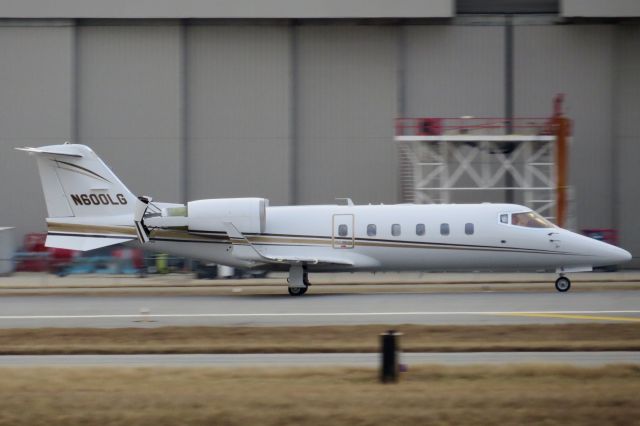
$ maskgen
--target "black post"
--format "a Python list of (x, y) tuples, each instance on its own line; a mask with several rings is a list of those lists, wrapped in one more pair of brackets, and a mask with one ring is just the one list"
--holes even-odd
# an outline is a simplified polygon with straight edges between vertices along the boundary
[(397, 333), (393, 330), (389, 330), (388, 332), (381, 334), (381, 374), (380, 379), (382, 383), (394, 383), (398, 381), (399, 365), (398, 352), (397, 337), (402, 334)]

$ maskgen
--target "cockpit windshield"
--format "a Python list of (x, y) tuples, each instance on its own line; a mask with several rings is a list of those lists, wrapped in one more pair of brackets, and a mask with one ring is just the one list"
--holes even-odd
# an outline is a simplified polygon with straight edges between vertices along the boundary
[(513, 225), (532, 228), (552, 228), (556, 226), (537, 213), (533, 211), (528, 211), (530, 212), (514, 213), (511, 216), (511, 224)]

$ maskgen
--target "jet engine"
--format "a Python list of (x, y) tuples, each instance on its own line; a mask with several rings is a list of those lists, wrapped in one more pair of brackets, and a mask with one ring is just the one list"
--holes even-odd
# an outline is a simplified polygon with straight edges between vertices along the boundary
[(187, 215), (188, 231), (193, 232), (203, 231), (206, 232), (226, 232), (222, 222), (231, 222), (240, 232), (252, 234), (265, 232), (266, 223), (266, 208), (268, 205), (268, 200), (263, 198), (231, 198), (227, 199), (209, 199), (193, 201), (187, 204)]

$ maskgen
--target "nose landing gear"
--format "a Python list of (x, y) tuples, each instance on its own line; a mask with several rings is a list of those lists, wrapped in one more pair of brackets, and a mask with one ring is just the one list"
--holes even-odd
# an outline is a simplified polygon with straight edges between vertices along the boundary
[(557, 291), (562, 292), (568, 292), (571, 287), (571, 283), (570, 279), (562, 275), (555, 281), (555, 287)]

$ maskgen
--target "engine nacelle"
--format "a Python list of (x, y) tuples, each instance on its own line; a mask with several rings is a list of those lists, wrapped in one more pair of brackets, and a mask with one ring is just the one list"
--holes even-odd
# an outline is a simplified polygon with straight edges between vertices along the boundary
[(200, 200), (189, 202), (187, 206), (188, 228), (190, 232), (206, 231), (209, 232), (226, 232), (222, 222), (232, 222), (239, 231), (243, 233), (264, 233), (266, 225), (266, 206), (268, 206), (268, 200), (261, 198), (232, 198), (228, 199), (212, 199)]

